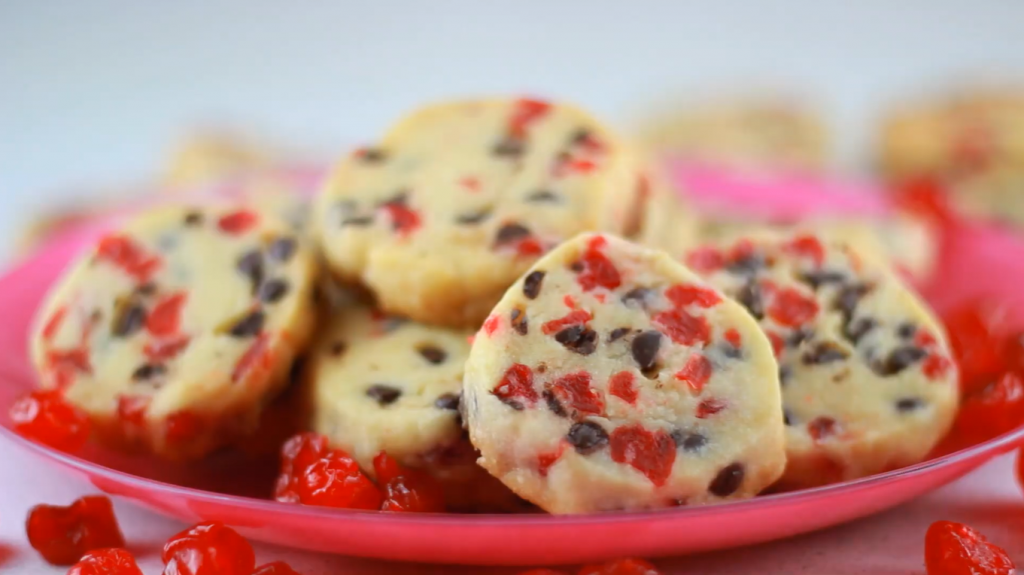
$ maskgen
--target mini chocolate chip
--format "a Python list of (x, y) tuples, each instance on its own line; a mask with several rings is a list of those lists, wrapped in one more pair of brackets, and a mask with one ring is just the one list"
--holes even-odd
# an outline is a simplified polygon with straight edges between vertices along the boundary
[(915, 410), (921, 408), (924, 404), (922, 400), (915, 398), (906, 398), (896, 401), (896, 407), (899, 412), (903, 413)]
[(438, 397), (435, 401), (435, 407), (442, 410), (460, 411), (461, 394), (455, 393), (447, 393)]
[(257, 298), (261, 301), (267, 303), (274, 303), (279, 301), (289, 292), (289, 285), (287, 281), (283, 279), (276, 278), (264, 282), (260, 287), (257, 294)]
[(521, 156), (525, 151), (525, 144), (522, 139), (513, 137), (507, 137), (497, 143), (492, 149), (492, 154), (500, 157), (517, 158)]
[(899, 325), (897, 329), (897, 335), (902, 339), (908, 339), (913, 338), (917, 331), (917, 326), (910, 322), (904, 322)]
[(751, 279), (741, 288), (736, 297), (737, 301), (742, 304), (755, 319), (760, 320), (764, 318), (764, 306), (761, 288), (757, 282)]
[(190, 211), (185, 214), (184, 220), (184, 224), (189, 227), (200, 226), (204, 221), (204, 216), (201, 212), (197, 211)]
[(780, 385), (784, 386), (788, 382), (792, 376), (792, 368), (787, 365), (780, 365), (778, 372), (779, 379)]
[(815, 332), (811, 329), (806, 327), (802, 327), (794, 330), (785, 340), (785, 345), (790, 348), (797, 348), (804, 342), (813, 338)]
[(529, 299), (534, 299), (539, 295), (545, 275), (545, 271), (532, 271), (524, 280), (523, 287), (523, 294)]
[(928, 354), (924, 349), (910, 345), (905, 345), (894, 349), (884, 361), (877, 361), (872, 364), (872, 368), (878, 375), (885, 376), (890, 376), (898, 374), (913, 364), (923, 359)]
[(632, 331), (632, 328), (623, 327), (613, 329), (609, 334), (608, 341), (610, 343), (615, 341), (623, 337)]
[(637, 287), (630, 290), (625, 294), (621, 298), (622, 303), (628, 307), (643, 309), (647, 309), (649, 301), (654, 293), (653, 289), (642, 287)]
[(662, 337), (661, 332), (650, 330), (637, 335), (632, 341), (631, 346), (631, 353), (633, 358), (637, 363), (642, 372), (646, 375), (657, 369), (657, 357)]
[(386, 160), (388, 156), (386, 152), (378, 148), (364, 148), (357, 155), (358, 159), (364, 163), (373, 164), (380, 163)]
[(129, 337), (139, 331), (145, 323), (147, 315), (146, 311), (142, 306), (135, 303), (128, 303), (117, 308), (111, 330), (113, 336), (118, 337)]
[(156, 284), (152, 282), (147, 282), (135, 288), (134, 293), (140, 296), (147, 297), (157, 294), (158, 288)]
[(377, 207), (396, 206), (402, 206), (406, 205), (408, 201), (409, 191), (406, 189), (401, 189), (390, 198), (379, 203)]
[(549, 409), (556, 415), (560, 417), (566, 417), (569, 415), (550, 389), (546, 389), (541, 393)]
[(463, 225), (473, 225), (480, 224), (491, 216), (491, 210), (482, 210), (480, 211), (463, 214), (456, 217), (456, 223)]
[(432, 345), (425, 345), (418, 348), (419, 354), (430, 363), (436, 365), (443, 363), (447, 358), (447, 354), (444, 350)]
[(589, 421), (584, 421), (573, 424), (566, 437), (570, 445), (572, 445), (579, 454), (586, 455), (592, 453), (604, 446), (609, 442), (609, 437), (606, 431), (599, 424)]
[(262, 254), (257, 249), (246, 253), (237, 261), (236, 268), (250, 281), (254, 293), (257, 291), (264, 277), (264, 266)]
[(296, 251), (297, 247), (297, 242), (294, 238), (288, 237), (275, 239), (268, 247), (267, 250), (269, 257), (280, 262), (285, 262), (289, 261)]
[(528, 318), (525, 312), (519, 308), (514, 308), (511, 312), (510, 323), (514, 330), (520, 335), (527, 335), (528, 331)]
[(732, 261), (726, 266), (726, 270), (735, 275), (752, 276), (765, 267), (765, 260), (762, 254), (756, 253), (745, 254), (741, 257)]
[(579, 273), (583, 271), (585, 266), (582, 262), (577, 260), (570, 264), (569, 269), (575, 273)]
[(330, 354), (335, 357), (339, 356), (343, 354), (347, 348), (347, 344), (343, 341), (336, 341), (331, 345), (330, 350)]
[(597, 342), (597, 334), (594, 330), (582, 325), (574, 325), (563, 329), (555, 334), (555, 339), (569, 350), (582, 355), (590, 355), (596, 350)]
[(151, 379), (158, 376), (166, 374), (166, 366), (159, 364), (151, 364), (147, 363), (140, 366), (134, 371), (131, 377), (133, 381), (139, 382)]
[(526, 197), (526, 201), (532, 203), (555, 202), (559, 202), (559, 196), (548, 190), (539, 190), (541, 191), (536, 191)]
[(843, 286), (837, 295), (833, 305), (836, 309), (840, 311), (845, 321), (849, 321), (853, 316), (854, 311), (862, 298), (872, 290), (873, 286), (867, 284), (859, 283), (857, 284), (850, 284)]
[(708, 487), (709, 492), (719, 497), (726, 497), (736, 492), (739, 488), (743, 481), (745, 473), (744, 466), (739, 463), (734, 463), (722, 469)]
[(871, 318), (859, 318), (845, 325), (843, 329), (843, 335), (852, 343), (857, 344), (861, 339), (878, 326), (877, 321)]
[[(291, 384), (297, 384), (304, 370), (306, 363), (306, 357), (300, 356), (295, 358), (290, 367), (287, 381)], [(288, 393), (295, 388), (294, 387), (290, 387), (283, 393)]]
[(371, 225), (374, 220), (373, 216), (353, 216), (345, 216), (340, 222), (341, 226), (365, 227)]
[(692, 452), (698, 451), (708, 443), (708, 438), (704, 435), (699, 433), (680, 430), (675, 430), (670, 434), (677, 447), (685, 451)]
[(229, 334), (234, 337), (238, 338), (255, 336), (262, 331), (265, 321), (265, 313), (261, 310), (254, 310), (246, 315), (229, 329)]
[(375, 384), (366, 389), (366, 395), (372, 399), (376, 400), (381, 406), (389, 405), (397, 401), (402, 394), (401, 390), (392, 386), (381, 384)]
[(784, 408), (783, 411), (783, 415), (784, 425), (788, 426), (792, 426), (794, 423), (794, 419), (790, 411)]
[(799, 279), (805, 283), (809, 284), (815, 290), (826, 284), (841, 284), (846, 281), (847, 277), (843, 272), (828, 270), (815, 270), (800, 274)]
[(540, 362), (534, 369), (535, 373), (542, 374), (546, 373), (548, 368), (546, 363), (544, 362)]
[(724, 356), (730, 359), (740, 359), (743, 355), (741, 348), (732, 344), (733, 343), (726, 341), (721, 346), (721, 350)]
[(494, 244), (497, 246), (502, 246), (530, 236), (531, 234), (530, 230), (519, 223), (511, 222), (505, 224), (500, 227), (495, 236)]
[(849, 353), (836, 343), (831, 341), (823, 341), (817, 343), (802, 355), (802, 362), (807, 365), (816, 365), (845, 360), (849, 357)]

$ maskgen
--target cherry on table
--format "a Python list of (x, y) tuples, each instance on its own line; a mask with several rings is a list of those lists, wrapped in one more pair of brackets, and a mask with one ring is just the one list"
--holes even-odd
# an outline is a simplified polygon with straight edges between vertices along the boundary
[(384, 493), (384, 500), (380, 510), (394, 512), (408, 512), (439, 513), (445, 511), (445, 505), (443, 491), (437, 480), (422, 470), (409, 469), (402, 466), (388, 454), (382, 452), (374, 458), (374, 467), (377, 477)]
[(82, 448), (89, 437), (90, 429), (90, 422), (87, 415), (81, 410), (65, 401), (60, 391), (54, 390), (47, 391), (39, 390), (22, 397), (14, 402), (9, 411), (16, 433), (62, 451), (73, 452)]
[(165, 564), (164, 575), (251, 575), (255, 567), (255, 556), (251, 545), (240, 535), (232, 529), (218, 522), (210, 522), (196, 525), (172, 537), (165, 545), (162, 552), (162, 560)]
[(925, 537), (925, 562), (928, 575), (1013, 575), (1015, 567), (1012, 561), (1003, 549), (991, 543), (981, 534), (967, 525), (949, 521), (938, 521), (930, 526)]
[(304, 504), (338, 508), (373, 510), (379, 510), (383, 501), (383, 496), (379, 488), (363, 474), (354, 460), (341, 450), (333, 450), (304, 470), (298, 483), (297, 488), (300, 502)]
[(981, 390), (965, 397), (957, 417), (953, 432), (959, 442), (969, 445), (992, 438), (1012, 430), (1024, 422), (1024, 376), (1007, 371), (996, 382)]
[(110, 548), (93, 551), (88, 553), (68, 571), (67, 575), (143, 575), (134, 558), (127, 550), (118, 548)]
[(26, 532), (30, 544), (48, 562), (55, 565), (71, 565), (77, 562), (88, 552), (101, 549), (124, 547), (124, 541), (109, 498), (102, 496), (87, 496), (77, 500), (67, 507), (47, 505), (38, 505), (32, 508), (26, 521)]

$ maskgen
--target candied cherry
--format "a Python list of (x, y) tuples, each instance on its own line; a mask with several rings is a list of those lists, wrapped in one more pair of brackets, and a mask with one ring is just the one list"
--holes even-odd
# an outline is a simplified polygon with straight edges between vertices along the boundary
[(252, 575), (301, 575), (293, 569), (286, 563), (279, 561), (258, 567), (253, 573)]
[(968, 395), (963, 401), (956, 420), (954, 431), (958, 440), (968, 445), (989, 439), (1011, 430), (1024, 423), (1024, 380), (1022, 376), (1008, 371), (1000, 377), (996, 382), (980, 391)]
[(298, 484), (302, 475), (308, 467), (327, 454), (328, 450), (327, 437), (311, 432), (296, 434), (286, 441), (281, 450), (281, 470), (275, 490), (275, 497), (276, 501), (295, 503), (299, 501)]
[(55, 565), (71, 565), (79, 561), (87, 552), (101, 549), (124, 547), (124, 541), (109, 498), (102, 496), (86, 496), (77, 500), (67, 507), (46, 505), (38, 505), (32, 508), (26, 521), (26, 532), (30, 544), (48, 562)]
[(363, 474), (354, 460), (342, 450), (333, 450), (302, 471), (297, 487), (300, 502), (304, 504), (337, 508), (372, 510), (379, 510), (383, 501), (381, 490), (368, 478)]
[(639, 559), (624, 559), (600, 565), (585, 566), (579, 571), (579, 575), (660, 575), (660, 571), (647, 561)]
[(990, 384), (1006, 369), (1007, 365), (1001, 352), (1005, 347), (1000, 333), (1005, 330), (1005, 317), (1002, 311), (979, 302), (974, 302), (957, 308), (946, 315), (943, 319), (948, 332), (953, 353), (960, 370), (961, 392), (968, 393), (979, 390)]
[(23, 436), (57, 449), (72, 452), (82, 448), (90, 434), (90, 422), (85, 412), (66, 402), (60, 391), (50, 391), (36, 391), (15, 401), (9, 412), (16, 431)]
[(384, 501), (381, 507), (381, 511), (402, 512), (430, 512), (439, 513), (445, 511), (443, 492), (437, 481), (430, 475), (420, 470), (409, 469), (402, 466), (393, 458), (383, 451), (374, 458), (374, 470), (384, 492)]
[(232, 529), (218, 522), (211, 522), (196, 525), (173, 536), (165, 545), (162, 552), (162, 560), (165, 564), (164, 575), (250, 575), (255, 567), (255, 556), (251, 545), (240, 535)]
[(944, 228), (950, 227), (956, 224), (959, 220), (958, 214), (951, 204), (942, 184), (933, 177), (923, 176), (906, 180), (896, 186), (894, 199), (897, 207), (909, 212), (929, 219)]
[(67, 575), (143, 575), (134, 558), (127, 550), (118, 548), (110, 548), (92, 551), (84, 555), (80, 561), (70, 568)]
[(1015, 569), (1014, 564), (1005, 551), (987, 540), (983, 535), (966, 525), (949, 521), (937, 521), (930, 526), (925, 537), (925, 562), (928, 575), (1011, 575)]

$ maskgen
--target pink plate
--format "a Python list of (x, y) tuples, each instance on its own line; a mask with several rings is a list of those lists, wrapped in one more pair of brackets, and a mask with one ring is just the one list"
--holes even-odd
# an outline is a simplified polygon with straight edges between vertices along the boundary
[[(71, 472), (91, 481), (100, 491), (123, 497), (159, 513), (188, 522), (218, 520), (233, 526), (252, 539), (309, 550), (394, 560), (457, 564), (518, 565), (577, 563), (626, 556), (654, 557), (698, 552), (758, 543), (824, 528), (891, 508), (956, 479), (999, 454), (1015, 448), (1024, 438), (1024, 428), (965, 450), (896, 471), (826, 487), (713, 506), (575, 516), (519, 515), (407, 515), (344, 511), (284, 504), (254, 497), (270, 491), (275, 463), (228, 454), (186, 468), (118, 454), (93, 446), (74, 457), (24, 440), (11, 431), (9, 418), (1, 416), (0, 434), (55, 464), (55, 468)], [(954, 249), (944, 255), (937, 282), (925, 293), (943, 307), (971, 297), (992, 296), (1013, 303), (1018, 320), (1024, 319), (1024, 296), (1016, 287), (1024, 284), (1024, 245), (1003, 233), (977, 228), (960, 232)], [(81, 245), (81, 238), (64, 237), (0, 278), (0, 348), (7, 352), (0, 357), (0, 406), (9, 406), (14, 397), (34, 387), (34, 377), (26, 357), (26, 333), (33, 314), (44, 293)]]

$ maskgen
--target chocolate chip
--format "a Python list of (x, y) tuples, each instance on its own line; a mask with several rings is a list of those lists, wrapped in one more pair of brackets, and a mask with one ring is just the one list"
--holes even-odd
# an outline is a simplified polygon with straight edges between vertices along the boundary
[(873, 286), (867, 284), (860, 283), (856, 284), (850, 284), (843, 286), (837, 295), (833, 305), (835, 309), (839, 310), (847, 322), (852, 318), (855, 310), (861, 299), (873, 289)]
[(517, 158), (521, 156), (525, 151), (525, 144), (521, 138), (508, 137), (496, 143), (492, 150), (492, 154), (500, 157)]
[(902, 413), (910, 412), (923, 407), (924, 403), (922, 400), (915, 398), (905, 398), (897, 401), (896, 406), (897, 410)]
[(917, 331), (917, 326), (910, 322), (905, 322), (900, 324), (897, 328), (897, 335), (902, 339), (909, 339), (913, 338)]
[(591, 136), (590, 131), (584, 128), (581, 128), (574, 132), (570, 139), (570, 144), (575, 145), (582, 144), (590, 140)]
[(246, 315), (231, 327), (228, 332), (231, 336), (241, 338), (255, 336), (261, 332), (265, 322), (265, 313), (261, 310), (254, 310)]
[(331, 355), (336, 357), (343, 354), (347, 348), (347, 344), (343, 341), (335, 341), (331, 346), (329, 351)]
[(510, 323), (514, 330), (520, 335), (527, 335), (528, 331), (528, 318), (525, 312), (519, 308), (514, 308), (511, 312)]
[(496, 233), (494, 242), (495, 246), (501, 246), (509, 244), (521, 239), (529, 237), (531, 233), (529, 229), (522, 225), (514, 222), (503, 224)]
[(456, 217), (456, 223), (463, 225), (473, 225), (480, 224), (491, 216), (491, 210), (482, 210), (480, 211), (463, 214)]
[(675, 430), (670, 434), (677, 447), (685, 451), (692, 452), (698, 451), (708, 443), (708, 438), (704, 435), (699, 433), (680, 430)]
[(439, 409), (443, 410), (460, 411), (461, 394), (453, 393), (447, 393), (438, 397), (435, 401), (434, 405)]
[(546, 373), (548, 368), (546, 362), (540, 362), (534, 369), (535, 373), (542, 374)]
[(147, 363), (140, 366), (133, 372), (131, 379), (136, 382), (141, 382), (166, 374), (166, 366), (159, 364), (151, 364)]
[(847, 278), (843, 272), (826, 270), (815, 270), (800, 274), (799, 279), (805, 283), (809, 284), (815, 290), (826, 284), (841, 284), (845, 282)]
[(910, 366), (926, 357), (927, 353), (924, 349), (910, 345), (905, 345), (894, 349), (885, 360), (877, 361), (872, 364), (872, 369), (879, 375), (884, 377), (898, 374)]
[(386, 160), (388, 156), (386, 152), (378, 148), (363, 148), (357, 155), (358, 159), (364, 163), (373, 164), (380, 163)]
[(792, 368), (787, 365), (781, 365), (779, 368), (778, 373), (780, 384), (784, 386), (792, 377)]
[(277, 302), (285, 296), (289, 290), (289, 285), (287, 281), (283, 279), (276, 278), (264, 282), (260, 287), (257, 293), (257, 298), (261, 301), (267, 303), (273, 303)]
[(849, 353), (833, 341), (823, 341), (816, 344), (802, 355), (802, 362), (807, 365), (819, 365), (847, 359), (849, 357)]
[(447, 354), (444, 350), (432, 345), (425, 345), (418, 348), (419, 354), (430, 363), (436, 365), (443, 363), (447, 358)]
[(610, 343), (615, 341), (623, 337), (632, 331), (632, 328), (623, 327), (613, 329), (609, 334), (608, 341)]
[(646, 310), (651, 298), (654, 294), (654, 290), (643, 287), (637, 287), (630, 290), (625, 294), (621, 298), (622, 303), (628, 307), (642, 309)]
[(575, 273), (579, 273), (583, 271), (585, 267), (583, 263), (577, 260), (570, 264), (569, 269)]
[(843, 328), (843, 335), (852, 343), (857, 344), (861, 339), (878, 326), (878, 322), (871, 318), (860, 318), (846, 324)]
[(134, 293), (140, 296), (145, 297), (149, 297), (157, 294), (158, 288), (156, 284), (152, 282), (147, 282), (135, 288)]
[(589, 421), (574, 423), (566, 437), (570, 445), (572, 445), (579, 454), (586, 455), (592, 453), (604, 446), (609, 442), (609, 437), (606, 431), (599, 424)]
[[(291, 384), (297, 384), (305, 368), (307, 361), (305, 356), (297, 356), (290, 367), (287, 381)], [(283, 393), (288, 393), (295, 389), (295, 387), (290, 387)]]
[(111, 330), (113, 336), (118, 337), (129, 337), (137, 332), (142, 328), (146, 321), (147, 314), (145, 309), (141, 305), (130, 302), (123, 305), (118, 306), (115, 312), (113, 323)]
[(401, 189), (390, 198), (379, 203), (377, 207), (398, 206), (405, 206), (408, 201), (409, 191), (405, 189)]
[(289, 261), (296, 251), (297, 247), (297, 242), (294, 238), (286, 237), (276, 239), (268, 246), (267, 250), (269, 257), (280, 262), (285, 262)]
[(752, 276), (765, 267), (765, 260), (762, 254), (752, 252), (744, 255), (728, 263), (726, 270), (735, 275)]
[(732, 344), (733, 343), (726, 341), (721, 346), (721, 350), (724, 356), (730, 359), (738, 359), (743, 356), (741, 348)]
[(657, 357), (662, 337), (661, 332), (650, 330), (637, 335), (632, 341), (631, 346), (631, 353), (633, 358), (637, 363), (641, 371), (646, 375), (654, 371), (656, 376), (657, 364)]
[(536, 191), (526, 197), (526, 202), (536, 203), (559, 202), (559, 196), (548, 190), (539, 190), (541, 191)]
[(523, 287), (523, 294), (529, 299), (534, 299), (539, 295), (545, 275), (545, 271), (532, 271), (524, 280)]
[(582, 325), (574, 325), (563, 329), (555, 334), (555, 339), (569, 350), (582, 355), (590, 355), (596, 350), (597, 342), (597, 334), (594, 330)]
[(246, 253), (239, 259), (236, 265), (236, 269), (242, 273), (251, 283), (254, 294), (264, 279), (264, 266), (262, 254), (257, 249)]
[(566, 417), (569, 415), (550, 389), (546, 389), (541, 393), (549, 409), (556, 415), (560, 417)]
[(784, 408), (783, 411), (783, 415), (784, 425), (788, 426), (792, 426), (794, 423), (794, 419), (790, 411)]
[(720, 497), (726, 497), (736, 492), (739, 488), (743, 481), (745, 473), (744, 466), (739, 463), (734, 463), (722, 469), (708, 487), (708, 491), (714, 495)]
[(755, 319), (760, 320), (764, 318), (764, 308), (762, 292), (758, 283), (753, 280), (749, 280), (740, 290), (737, 294), (736, 298), (739, 303), (744, 306), (747, 310)]
[(204, 221), (204, 216), (201, 212), (197, 211), (190, 211), (185, 214), (184, 220), (184, 224), (188, 227), (193, 227), (201, 225)]
[(374, 221), (374, 216), (359, 216), (353, 215), (351, 216), (345, 216), (341, 221), (341, 226), (363, 227), (371, 225)]
[(387, 406), (397, 401), (402, 394), (401, 390), (392, 386), (381, 384), (375, 384), (366, 389), (366, 395), (372, 399), (376, 400), (381, 406)]
[(790, 348), (797, 348), (804, 342), (813, 338), (814, 334), (813, 329), (802, 327), (794, 330), (785, 340), (785, 345)]

